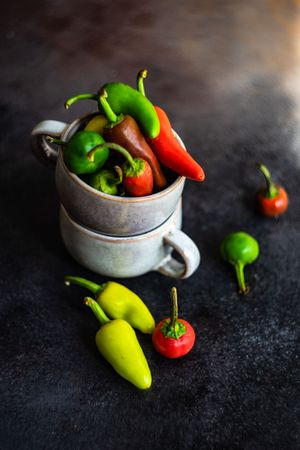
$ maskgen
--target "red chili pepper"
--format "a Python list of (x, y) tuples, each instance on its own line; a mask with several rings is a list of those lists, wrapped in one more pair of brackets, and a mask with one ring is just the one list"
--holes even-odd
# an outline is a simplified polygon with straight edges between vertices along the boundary
[(259, 191), (257, 195), (258, 204), (260, 212), (264, 215), (270, 217), (275, 217), (282, 214), (286, 211), (288, 207), (289, 201), (288, 195), (285, 189), (281, 186), (277, 184), (273, 183), (269, 170), (262, 164), (258, 163), (257, 165), (259, 169), (263, 174), (265, 178), (267, 186)]
[(132, 158), (131, 154), (123, 147), (115, 143), (110, 143), (108, 142), (102, 145), (94, 147), (87, 155), (87, 158), (91, 161), (93, 161), (97, 151), (102, 151), (103, 147), (109, 148), (115, 150), (120, 153), (126, 158), (126, 162), (122, 165), (123, 177), (123, 185), (127, 194), (137, 197), (138, 196), (144, 196), (152, 194), (153, 188), (153, 175), (151, 167), (147, 161), (141, 158)]
[(134, 158), (135, 165), (134, 169), (127, 161), (122, 167), (123, 171), (123, 185), (126, 192), (132, 196), (144, 196), (152, 194), (153, 190), (153, 177), (152, 170), (148, 162), (139, 158)]
[[(202, 168), (182, 146), (175, 137), (169, 120), (165, 112), (159, 106), (154, 106), (160, 122), (160, 132), (158, 136), (153, 139), (146, 137), (146, 140), (160, 162), (178, 174), (197, 181), (204, 181), (205, 177), (205, 174)], [(138, 73), (137, 82), (139, 92), (145, 95), (143, 80), (147, 75), (147, 70), (143, 69)]]
[(172, 317), (162, 320), (156, 327), (152, 335), (152, 341), (156, 350), (164, 356), (168, 358), (178, 358), (188, 353), (193, 348), (195, 340), (195, 333), (193, 327), (184, 319), (178, 319), (178, 314), (177, 291), (174, 286), (171, 291), (172, 305)]

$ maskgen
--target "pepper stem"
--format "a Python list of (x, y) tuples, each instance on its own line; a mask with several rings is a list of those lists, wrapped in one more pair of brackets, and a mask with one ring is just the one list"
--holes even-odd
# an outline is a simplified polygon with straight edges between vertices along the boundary
[(118, 144), (114, 143), (107, 142), (107, 143), (99, 145), (90, 150), (87, 154), (87, 158), (92, 162), (94, 161), (95, 153), (99, 150), (101, 150), (108, 147), (121, 153), (132, 167), (133, 169), (135, 166), (135, 162), (130, 153), (123, 147)]
[(178, 318), (178, 306), (177, 289), (174, 287), (172, 287), (171, 292), (172, 308), (172, 312), (170, 326), (174, 331), (175, 333), (175, 328)]
[(257, 163), (257, 166), (259, 170), (263, 173), (267, 185), (267, 189), (266, 196), (267, 197), (271, 199), (277, 196), (278, 194), (278, 190), (275, 184), (273, 183), (270, 172), (269, 171), (266, 166), (260, 163)]
[(64, 282), (66, 286), (70, 286), (71, 284), (75, 284), (85, 288), (89, 290), (95, 295), (100, 293), (105, 288), (106, 284), (106, 283), (99, 285), (95, 283), (84, 278), (73, 276), (65, 276), (64, 278)]
[(92, 310), (94, 314), (100, 323), (101, 325), (105, 325), (105, 324), (110, 322), (110, 320), (96, 301), (89, 297), (85, 297), (84, 299), (84, 303), (85, 305), (90, 307)]
[(107, 100), (108, 96), (107, 91), (103, 88), (102, 87), (98, 95), (100, 95), (98, 99), (100, 102), (104, 112), (106, 116), (110, 123), (115, 123), (119, 121), (120, 120), (120, 116), (117, 116), (113, 111)]
[(67, 142), (65, 142), (57, 138), (49, 136), (46, 136), (46, 140), (51, 143), (52, 143), (63, 146), (67, 145)]
[(250, 287), (246, 286), (244, 276), (244, 264), (240, 263), (242, 262), (238, 262), (234, 264), (236, 274), (238, 282), (239, 289), (239, 293), (244, 295), (248, 294), (249, 290), (249, 288)]
[(147, 69), (143, 69), (139, 71), (137, 77), (137, 83), (138, 91), (144, 96), (146, 96), (144, 87), (144, 83), (143, 80), (147, 77), (148, 71), (147, 73)]
[(71, 105), (75, 103), (80, 100), (84, 100), (89, 99), (98, 101), (98, 95), (96, 94), (91, 94), (88, 93), (84, 94), (80, 94), (76, 96), (74, 96), (70, 98), (64, 103), (64, 107), (67, 109), (69, 109)]
[(119, 166), (115, 165), (117, 166), (114, 166), (114, 169), (116, 173), (118, 178), (116, 178), (115, 182), (113, 183), (117, 185), (121, 183), (122, 183), (123, 178), (123, 174), (122, 170)]
[(183, 335), (186, 333), (186, 327), (184, 323), (180, 320), (178, 320), (178, 309), (177, 290), (174, 286), (171, 290), (172, 310), (171, 319), (166, 319), (161, 327), (161, 331), (163, 335), (167, 338), (179, 339)]

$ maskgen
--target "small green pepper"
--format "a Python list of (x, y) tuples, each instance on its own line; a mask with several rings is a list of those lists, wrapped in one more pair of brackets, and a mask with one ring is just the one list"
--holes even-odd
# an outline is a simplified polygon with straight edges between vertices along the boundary
[[(109, 156), (109, 149), (103, 146), (105, 142), (104, 138), (98, 133), (94, 131), (86, 131), (82, 130), (74, 134), (67, 143), (52, 137), (46, 138), (51, 142), (53, 142), (63, 147), (63, 158), (66, 165), (70, 171), (76, 174), (88, 174), (93, 173), (100, 169), (106, 162)], [(98, 151), (94, 151), (94, 157), (91, 161), (87, 156), (91, 150), (96, 149), (97, 146), (102, 146)]]
[(111, 281), (109, 281), (100, 285), (80, 277), (72, 276), (65, 276), (64, 280), (66, 285), (76, 284), (88, 289), (94, 294), (97, 302), (109, 317), (113, 319), (123, 319), (130, 323), (130, 325), (144, 333), (151, 334), (155, 327), (155, 323), (154, 318), (145, 304), (136, 294), (121, 284)]
[(220, 251), (221, 249), (221, 254), (224, 259), (225, 260), (234, 266), (238, 282), (239, 288), (239, 293), (246, 295), (249, 291), (248, 285), (246, 286), (244, 278), (244, 266), (252, 263), (256, 260), (259, 255), (259, 245), (256, 239), (247, 233), (243, 232), (235, 232), (230, 234), (222, 241)]
[(97, 302), (89, 297), (85, 297), (85, 304), (90, 307), (101, 324), (101, 328), (98, 331), (95, 339), (97, 348), (104, 358), (109, 362), (119, 375), (140, 389), (149, 389), (152, 383), (152, 378), (149, 366), (142, 349), (137, 339), (135, 332), (129, 323), (124, 320), (120, 319), (109, 320)]
[(108, 194), (113, 195), (118, 195), (118, 186), (121, 182), (122, 184), (123, 174), (121, 169), (118, 165), (114, 167), (116, 174), (111, 170), (107, 169), (101, 169), (100, 171), (88, 176), (85, 181), (91, 186), (95, 189)]
[(114, 82), (105, 84), (102, 88), (99, 89), (98, 94), (82, 94), (69, 98), (65, 103), (66, 109), (69, 109), (71, 105), (79, 100), (84, 100), (88, 99), (97, 101), (99, 110), (103, 114), (103, 108), (100, 99), (100, 94), (104, 89), (107, 93), (109, 103), (112, 109), (117, 115), (122, 114), (128, 115), (134, 118), (139, 125), (146, 136), (150, 138), (154, 138), (158, 136), (160, 131), (160, 123), (156, 112), (153, 105), (148, 99), (135, 89), (128, 85), (123, 83), (112, 83)]

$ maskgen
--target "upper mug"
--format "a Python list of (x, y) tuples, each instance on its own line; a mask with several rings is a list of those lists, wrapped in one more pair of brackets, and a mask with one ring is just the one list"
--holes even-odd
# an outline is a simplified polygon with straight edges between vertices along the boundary
[[(179, 176), (165, 189), (151, 195), (142, 197), (120, 197), (101, 192), (88, 185), (77, 175), (69, 171), (64, 162), (62, 147), (53, 148), (46, 140), (46, 136), (57, 137), (64, 142), (68, 142), (72, 136), (88, 122), (96, 114), (90, 114), (76, 120), (70, 124), (64, 122), (51, 120), (42, 121), (33, 128), (31, 135), (32, 150), (39, 160), (55, 167), (55, 174), (56, 184), (60, 199), (65, 209), (76, 221), (93, 230), (112, 236), (132, 236), (148, 232), (156, 228), (166, 221), (174, 212), (181, 197), (186, 177)], [(177, 133), (173, 131), (175, 136), (184, 148), (184, 145)]]

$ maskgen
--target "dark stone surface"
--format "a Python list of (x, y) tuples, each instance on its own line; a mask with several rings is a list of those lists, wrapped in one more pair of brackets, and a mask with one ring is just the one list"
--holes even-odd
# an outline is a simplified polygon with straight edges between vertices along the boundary
[[(127, 1), (7, 1), (1, 19), (1, 158), (1, 379), (1, 449), (101, 449), (174, 448), (266, 450), (299, 449), (299, 373), (297, 369), (297, 343), (299, 311), (299, 261), (300, 241), (299, 170), (300, 106), (299, 7), (296, 2), (191, 0), (185, 2)], [(105, 82), (115, 80), (134, 83), (137, 70), (145, 66), (150, 70), (146, 88), (151, 100), (165, 109), (190, 151), (205, 167), (208, 179), (202, 186), (188, 181), (184, 195), (184, 230), (199, 246), (203, 259), (200, 269), (188, 280), (175, 282), (157, 273), (126, 281), (126, 285), (142, 296), (158, 319), (168, 314), (170, 286), (177, 285), (180, 297), (180, 312), (196, 327), (197, 343), (191, 354), (182, 360), (167, 361), (154, 352), (149, 338), (139, 335), (153, 374), (153, 388), (148, 392), (140, 392), (118, 376), (98, 354), (94, 344), (97, 323), (81, 302), (83, 293), (80, 289), (63, 287), (63, 275), (69, 273), (100, 279), (76, 264), (66, 252), (60, 238), (58, 224), (58, 201), (52, 172), (39, 165), (30, 152), (29, 136), (34, 124), (43, 119), (70, 120), (93, 109), (93, 104), (83, 103), (66, 112), (63, 108), (64, 99), (77, 92), (92, 91)], [(259, 260), (245, 271), (251, 291), (247, 298), (238, 297), (232, 268), (220, 260), (219, 243), (228, 232), (242, 229), (254, 235), (260, 243), (261, 253)], [(290, 195), (291, 205), (286, 215), (277, 220), (263, 219), (253, 209), (253, 196), (263, 179), (254, 166), (257, 159), (266, 163), (279, 183), (284, 183)]]

